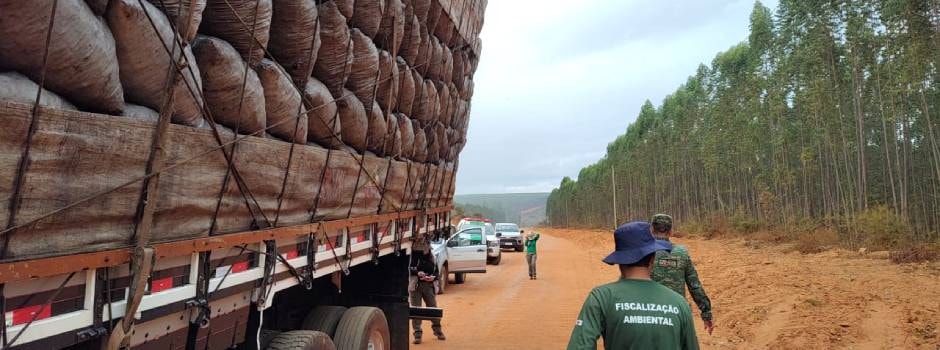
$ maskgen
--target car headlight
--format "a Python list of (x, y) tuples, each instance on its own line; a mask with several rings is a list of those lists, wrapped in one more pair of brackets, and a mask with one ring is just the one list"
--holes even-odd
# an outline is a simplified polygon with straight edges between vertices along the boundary
[(494, 241), (488, 241), (487, 244), (489, 247), (496, 247), (498, 244), (498, 242)]

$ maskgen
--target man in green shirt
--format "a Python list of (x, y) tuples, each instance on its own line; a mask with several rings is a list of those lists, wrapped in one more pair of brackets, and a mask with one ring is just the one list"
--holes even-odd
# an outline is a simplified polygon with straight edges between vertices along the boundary
[(594, 288), (587, 297), (576, 322), (568, 344), (567, 350), (596, 349), (597, 339), (603, 337), (605, 349), (699, 349), (689, 306), (681, 296), (668, 288), (650, 279), (650, 272), (656, 251), (670, 251), (671, 243), (655, 240), (651, 233), (649, 222), (635, 221), (619, 226), (614, 233), (616, 250), (603, 260), (607, 264), (616, 264), (620, 266), (621, 278), (617, 281)]
[[(536, 245), (540, 235), (534, 232), (534, 233), (525, 236), (524, 245), (526, 248), (526, 259), (528, 266), (528, 270), (530, 279), (533, 280), (537, 279), (536, 274), (536, 262), (537, 258), (536, 251)], [(525, 231), (520, 231), (521, 235)]]
[[(707, 333), (711, 334), (714, 327), (710, 300), (705, 291), (700, 280), (687, 248), (682, 245), (674, 245), (671, 252), (660, 251), (656, 253), (654, 265), (651, 275), (652, 279), (675, 291), (684, 297), (687, 285), (692, 298), (700, 311)], [(657, 214), (652, 217), (651, 223), (655, 238), (660, 240), (669, 241), (672, 234), (673, 218), (665, 214)]]

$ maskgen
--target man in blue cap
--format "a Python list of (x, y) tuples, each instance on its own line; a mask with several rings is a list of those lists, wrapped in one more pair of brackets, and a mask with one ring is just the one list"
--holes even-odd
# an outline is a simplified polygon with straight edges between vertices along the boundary
[(615, 251), (602, 260), (609, 265), (619, 264), (621, 275), (618, 281), (594, 288), (585, 300), (569, 341), (567, 350), (596, 349), (597, 339), (603, 336), (605, 349), (699, 349), (689, 306), (683, 297), (665, 286), (651, 280), (650, 273), (656, 252), (671, 250), (671, 243), (658, 241), (652, 236), (650, 223), (635, 220), (619, 227), (614, 231)]

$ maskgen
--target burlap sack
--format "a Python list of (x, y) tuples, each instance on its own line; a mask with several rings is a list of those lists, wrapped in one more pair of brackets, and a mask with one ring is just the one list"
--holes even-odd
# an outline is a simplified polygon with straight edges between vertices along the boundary
[(379, 75), (376, 99), (384, 111), (393, 111), (397, 107), (398, 89), (400, 84), (398, 66), (393, 57), (387, 51), (383, 50), (379, 54)]
[(463, 80), (464, 75), (464, 71), (465, 59), (463, 50), (459, 50), (452, 53), (453, 57), (453, 64), (451, 76), (454, 83), (461, 84)]
[(445, 124), (452, 127), (456, 119), (456, 115), (458, 107), (459, 95), (457, 91), (456, 86), (453, 82), (447, 84), (448, 88), (450, 99), (448, 103), (449, 108), (448, 113), (445, 117)]
[(412, 111), (412, 107), (415, 97), (415, 87), (414, 80), (412, 77), (412, 72), (403, 58), (399, 57), (396, 60), (396, 64), (398, 68), (399, 83), (398, 92), (398, 97), (396, 103), (396, 111), (406, 114), (410, 114)]
[(378, 32), (375, 38), (375, 42), (379, 46), (390, 52), (391, 56), (394, 57), (398, 55), (404, 35), (404, 25), (405, 21), (402, 0), (388, 0), (385, 12)]
[(458, 100), (457, 105), (457, 109), (455, 113), (455, 124), (454, 128), (461, 134), (465, 134), (467, 130), (468, 123), (467, 119), (469, 115), (469, 105), (466, 101)]
[(472, 86), (473, 82), (470, 76), (465, 76), (462, 81), (462, 82), (458, 87), (459, 94), (462, 100), (469, 101), (472, 94)]
[(203, 16), (203, 20), (199, 31), (208, 35), (220, 38), (230, 43), (251, 66), (258, 64), (264, 57), (268, 42), (272, 16), (272, 5), (271, 0), (208, 0)]
[(384, 113), (376, 102), (373, 102), (372, 107), (366, 111), (369, 114), (368, 137), (367, 149), (378, 156), (385, 156), (385, 141), (388, 128), (386, 119)]
[(401, 150), (400, 157), (404, 159), (410, 159), (413, 157), (415, 136), (412, 122), (410, 118), (402, 114), (396, 114), (398, 126), (401, 136)]
[(476, 71), (478, 67), (479, 61), (479, 57), (475, 55), (469, 55), (468, 53), (469, 68), (467, 72), (468, 75), (472, 76)]
[(265, 59), (255, 68), (263, 88), (266, 123), (269, 133), (280, 139), (301, 144), (305, 144), (307, 140), (308, 128), (308, 115), (303, 107), (302, 98), (290, 79), (275, 62)]
[(202, 74), (206, 103), (216, 122), (234, 129), (240, 133), (260, 135), (266, 127), (265, 118), (265, 97), (263, 89), (256, 73), (250, 69), (236, 50), (227, 42), (217, 38), (205, 36), (198, 36), (195, 42), (193, 51)]
[[(172, 50), (174, 57), (170, 57), (162, 43), (172, 43), (178, 39), (166, 17), (149, 2), (141, 2), (146, 6), (142, 9), (138, 0), (112, 0), (108, 8), (107, 18), (115, 37), (121, 80), (127, 101), (153, 109), (159, 112), (164, 99), (167, 73), (180, 58), (180, 49)], [(184, 62), (188, 62), (172, 91), (174, 95), (173, 104), (173, 122), (186, 125), (197, 126), (203, 122), (202, 109), (203, 102), (199, 92), (202, 88), (199, 69), (196, 65), (189, 45), (183, 47)], [(151, 21), (159, 32), (159, 37), (154, 31)]]
[(446, 44), (450, 42), (452, 38), (451, 37), (454, 33), (455, 26), (453, 22), (450, 17), (446, 13), (442, 15), (434, 29), (434, 36), (441, 40), (442, 43)]
[[(50, 43), (44, 84), (44, 88), (61, 96), (82, 109), (101, 113), (120, 114), (124, 105), (124, 101), (114, 40), (106, 25), (95, 15), (84, 1), (60, 1), (57, 7), (54, 27)], [(0, 70), (15, 70), (35, 81), (39, 81), (46, 47), (46, 41), (53, 0), (37, 0), (33, 1), (0, 1)]]
[(386, 157), (396, 158), (400, 157), (402, 149), (401, 144), (401, 131), (399, 127), (398, 117), (393, 113), (386, 113), (387, 131), (385, 138), (385, 144), (384, 148)]
[(305, 89), (305, 103), (308, 110), (308, 141), (316, 143), (327, 148), (338, 149), (342, 146), (341, 133), (341, 122), (337, 110), (337, 105), (333, 100), (333, 98), (326, 86), (316, 79), (310, 78)]
[(312, 73), (321, 43), (319, 35), (317, 6), (315, 0), (272, 0), (273, 10), (268, 47), (269, 52), (276, 61), (286, 69), (295, 84), (300, 87), (304, 87)]
[(195, 38), (203, 16), (203, 13), (206, 7), (206, 0), (152, 0), (151, 2), (158, 8), (162, 10), (177, 29), (177, 33), (188, 42), (192, 42)]
[(352, 26), (358, 28), (367, 36), (371, 39), (375, 37), (379, 30), (385, 10), (385, 0), (356, 0), (353, 15), (350, 22)]
[(451, 128), (447, 128), (446, 133), (448, 144), (447, 153), (446, 158), (445, 156), (446, 161), (455, 161), (457, 157), (456, 158), (457, 153), (457, 149), (459, 142), (458, 136), (456, 130)]
[[(32, 105), (35, 102), (39, 86), (28, 78), (16, 72), (0, 73), (0, 100), (13, 101)], [(40, 105), (42, 106), (60, 109), (77, 110), (76, 107), (53, 92), (43, 89), (40, 100)]]
[(418, 61), (418, 56), (420, 52), (421, 37), (420, 30), (420, 25), (417, 17), (413, 15), (409, 16), (406, 13), (405, 20), (405, 24), (402, 43), (399, 52), (399, 56), (403, 57), (409, 65), (414, 66)]
[(463, 17), (456, 20), (459, 22), (455, 23), (451, 22), (453, 24), (451, 27), (451, 35), (448, 36), (449, 39), (445, 42), (449, 48), (453, 49), (458, 48), (463, 46), (463, 44), (459, 43), (459, 39), (461, 36), (460, 32), (457, 27), (459, 25), (463, 23)]
[(364, 105), (369, 106), (375, 98), (375, 93), (376, 85), (378, 81), (379, 57), (378, 51), (373, 42), (362, 32), (358, 29), (353, 28), (350, 33), (353, 43), (354, 51), (354, 55), (352, 67), (347, 83), (347, 87), (356, 95)]
[(416, 70), (412, 69), (411, 72), (411, 77), (413, 82), (414, 88), (414, 99), (410, 110), (410, 114), (405, 113), (410, 116), (412, 119), (416, 119), (415, 114), (417, 113), (418, 107), (422, 100), (422, 95), (424, 92), (424, 79), (420, 72)]
[(439, 123), (435, 123), (435, 128), (436, 140), (438, 144), (436, 148), (438, 153), (438, 160), (442, 161), (446, 160), (447, 155), (450, 144), (447, 135), (447, 129), (442, 123), (438, 122)]
[(157, 123), (159, 120), (159, 113), (152, 109), (143, 106), (132, 104), (126, 104), (123, 115), (128, 117), (153, 123)]
[(426, 125), (436, 118), (439, 107), (438, 95), (433, 83), (429, 80), (424, 80), (423, 83), (420, 97), (417, 98), (413, 110), (413, 114), (414, 118), (422, 122), (422, 125)]
[(448, 86), (438, 81), (435, 81), (434, 84), (438, 92), (438, 104), (439, 108), (438, 113), (434, 119), (439, 122), (449, 124), (451, 119), (450, 110), (450, 100), (451, 98), (449, 88)]
[(350, 38), (350, 32), (345, 19), (337, 7), (337, 2), (329, 1), (318, 5), (321, 44), (313, 71), (313, 75), (325, 85), (327, 86), (332, 95), (337, 96), (341, 94), (352, 66), (354, 54), (354, 46)]
[(411, 0), (412, 5), (414, 13), (417, 17), (421, 23), (426, 23), (428, 17), (428, 12), (430, 9), (432, 2), (435, 2), (439, 0)]
[(443, 10), (440, 0), (430, 0), (430, 6), (428, 12), (427, 17), (424, 23), (427, 32), (433, 36), (434, 35), (434, 31), (440, 18), (445, 18), (448, 16)]
[(428, 163), (437, 163), (439, 159), (439, 151), (440, 145), (434, 125), (429, 125), (424, 128), (427, 145), (427, 154), (425, 160)]
[(324, 2), (332, 2), (339, 12), (344, 18), (345, 21), (351, 21), (354, 15), (355, 5), (355, 0), (328, 0)]
[(429, 39), (431, 45), (429, 51), (430, 58), (429, 59), (428, 78), (435, 80), (442, 80), (442, 72), (444, 64), (443, 53), (443, 47), (438, 39), (430, 35)]
[(453, 73), (454, 59), (453, 54), (450, 48), (444, 46), (442, 49), (443, 66), (441, 69), (441, 80), (445, 82), (451, 82), (453, 79)]
[(369, 117), (365, 109), (359, 99), (350, 91), (344, 89), (343, 94), (337, 98), (336, 102), (342, 126), (342, 139), (345, 144), (351, 147), (360, 153), (365, 152), (367, 145), (367, 136), (369, 121)]
[(414, 131), (414, 153), (412, 159), (418, 162), (426, 162), (429, 151), (429, 147), (428, 142), (427, 135), (424, 129), (420, 127), (420, 125), (417, 120), (412, 120), (412, 124)]
[(425, 24), (420, 24), (420, 39), (418, 49), (418, 55), (415, 62), (412, 64), (413, 68), (422, 74), (422, 76), (427, 76), (431, 57), (432, 54), (431, 49), (430, 37), (426, 30)]

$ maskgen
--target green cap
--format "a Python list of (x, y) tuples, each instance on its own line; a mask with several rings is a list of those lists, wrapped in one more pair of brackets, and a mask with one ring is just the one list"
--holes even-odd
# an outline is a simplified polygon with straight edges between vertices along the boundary
[(656, 232), (664, 233), (670, 231), (671, 231), (673, 223), (672, 217), (666, 214), (660, 214), (662, 213), (653, 215), (650, 222)]

